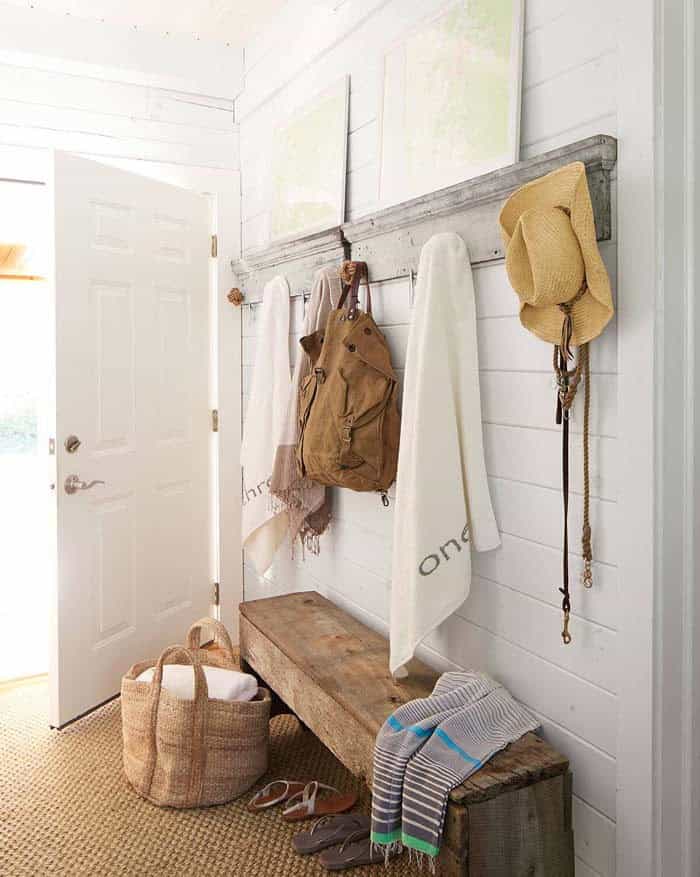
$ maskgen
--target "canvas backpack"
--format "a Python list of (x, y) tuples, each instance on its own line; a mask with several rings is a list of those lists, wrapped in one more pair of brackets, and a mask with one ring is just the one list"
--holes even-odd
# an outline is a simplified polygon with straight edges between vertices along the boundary
[[(380, 491), (387, 505), (386, 492), (396, 477), (400, 428), (396, 377), (385, 338), (372, 317), (371, 301), (366, 262), (350, 262), (343, 265), (343, 290), (337, 309), (331, 310), (325, 328), (300, 339), (301, 346), (311, 359), (312, 368), (301, 389), (299, 410), (300, 426), (296, 455), (301, 475), (324, 485), (345, 487), (359, 491)], [(367, 312), (359, 310), (358, 291), (363, 278), (367, 284)]]

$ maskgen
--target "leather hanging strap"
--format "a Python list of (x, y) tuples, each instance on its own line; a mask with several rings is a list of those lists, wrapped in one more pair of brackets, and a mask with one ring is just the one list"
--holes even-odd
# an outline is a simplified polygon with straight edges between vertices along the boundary
[(344, 261), (341, 267), (340, 274), (343, 285), (343, 291), (337, 305), (338, 309), (342, 308), (345, 304), (346, 299), (348, 299), (348, 319), (353, 321), (356, 317), (359, 307), (359, 287), (363, 280), (367, 288), (366, 312), (371, 315), (372, 311), (370, 283), (369, 285), (367, 263), (359, 261)]
[(592, 585), (592, 570), (591, 528), (589, 518), (590, 496), (589, 458), (590, 378), (590, 360), (588, 343), (579, 346), (578, 361), (574, 369), (568, 369), (568, 357), (564, 345), (555, 345), (553, 361), (558, 386), (557, 398), (556, 423), (562, 426), (562, 485), (564, 520), (562, 587), (558, 589), (562, 595), (562, 609), (564, 616), (564, 624), (562, 637), (565, 644), (569, 644), (572, 639), (568, 629), (571, 609), (569, 582), (568, 534), (568, 518), (570, 483), (570, 414), (581, 379), (584, 379), (584, 414), (583, 437), (584, 477), (584, 504), (582, 540), (582, 552), (584, 560), (584, 568), (582, 577), (583, 585), (589, 589)]
[[(562, 595), (562, 610), (564, 618), (562, 637), (564, 644), (569, 644), (572, 638), (568, 629), (570, 616), (571, 606), (569, 584), (568, 531), (569, 483), (569, 407), (562, 404), (562, 398), (567, 398), (561, 390), (565, 389), (560, 385), (557, 400), (556, 423), (562, 425), (562, 482), (564, 529), (563, 533), (562, 586), (559, 590)], [(568, 374), (566, 367), (566, 354), (559, 348), (555, 348), (555, 355), (558, 360), (559, 374)]]

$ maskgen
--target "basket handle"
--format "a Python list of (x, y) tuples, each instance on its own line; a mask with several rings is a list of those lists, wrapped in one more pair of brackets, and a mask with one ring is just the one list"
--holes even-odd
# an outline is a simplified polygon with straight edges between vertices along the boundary
[(215, 641), (219, 643), (229, 655), (232, 663), (236, 663), (236, 659), (231, 639), (226, 627), (216, 619), (209, 617), (204, 617), (193, 623), (189, 629), (186, 640), (187, 648), (195, 650), (201, 648), (201, 631), (205, 628), (209, 628), (213, 632)]
[[(187, 647), (179, 645), (172, 645), (163, 650), (155, 665), (153, 680), (151, 684), (152, 688), (152, 693), (159, 697), (162, 686), (163, 667), (167, 663), (175, 663), (168, 658), (183, 657), (192, 665), (194, 673), (194, 703), (205, 703), (208, 698), (208, 686), (201, 662), (198, 656)], [(157, 693), (153, 690), (157, 686)]]
[(165, 648), (157, 660), (151, 685), (150, 724), (150, 746), (144, 784), (145, 795), (149, 797), (154, 775), (158, 752), (157, 729), (158, 711), (161, 697), (163, 668), (168, 659), (177, 657), (184, 658), (192, 665), (194, 674), (194, 702), (192, 707), (191, 748), (191, 763), (188, 793), (189, 806), (195, 806), (201, 797), (204, 763), (206, 755), (204, 741), (208, 696), (208, 686), (201, 662), (197, 654), (189, 649), (179, 645), (173, 645)]

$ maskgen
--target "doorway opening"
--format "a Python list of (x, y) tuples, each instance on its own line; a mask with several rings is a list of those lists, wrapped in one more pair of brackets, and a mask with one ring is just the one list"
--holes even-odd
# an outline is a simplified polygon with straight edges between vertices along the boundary
[(46, 186), (40, 182), (0, 178), (0, 632), (0, 682), (44, 674), (48, 669), (48, 615), (52, 580), (48, 467), (48, 404), (52, 369), (49, 339), (50, 295), (45, 279), (49, 240), (48, 233), (49, 206)]

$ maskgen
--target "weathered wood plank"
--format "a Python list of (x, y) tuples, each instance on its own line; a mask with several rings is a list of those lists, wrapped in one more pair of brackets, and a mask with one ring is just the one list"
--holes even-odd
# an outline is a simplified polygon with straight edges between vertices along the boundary
[[(407, 679), (395, 681), (388, 672), (389, 653), (387, 640), (317, 593), (303, 592), (241, 604), (241, 656), (343, 762), (355, 774), (371, 779), (374, 741), (382, 723), (399, 704), (430, 694), (438, 675), (419, 660), (411, 661)], [(470, 804), (567, 772), (568, 761), (535, 735), (529, 734), (497, 755), (483, 768), (451, 793), (451, 799), (457, 803)]]
[(527, 875), (531, 877), (567, 877), (574, 874), (573, 853), (573, 837), (566, 804), (567, 776), (558, 776), (469, 807), (469, 844), (466, 875), (470, 877), (510, 877), (514, 875)]
[[(240, 609), (241, 666), (254, 672), (351, 771), (371, 783), (375, 737), (382, 723), (398, 704), (430, 693), (438, 675), (419, 661), (412, 661), (408, 679), (396, 683), (388, 673), (388, 641), (314, 591), (242, 603)], [(540, 877), (573, 877), (573, 840), (571, 828), (571, 783), (567, 760), (534, 735), (530, 733), (500, 753), (452, 793), (447, 811), (439, 863), (444, 877), (505, 877), (512, 874), (528, 874)]]
[(335, 700), (312, 681), (308, 675), (243, 615), (240, 624), (241, 653), (246, 665), (250, 666), (266, 685), (273, 685), (277, 695), (316, 735), (353, 774), (362, 778), (369, 784), (371, 779), (373, 740), (362, 725), (355, 717), (343, 713)]
[(395, 230), (445, 214), (464, 211), (483, 204), (503, 201), (517, 188), (570, 162), (581, 161), (586, 167), (596, 219), (598, 240), (606, 240), (610, 238), (609, 195), (604, 189), (610, 184), (607, 177), (616, 162), (617, 146), (615, 138), (604, 135), (597, 135), (547, 152), (539, 156), (490, 172), (469, 180), (379, 211), (369, 218), (342, 225), (343, 235), (351, 243), (377, 234)]
[(247, 251), (242, 259), (233, 261), (231, 265), (236, 284), (245, 293), (245, 304), (261, 300), (265, 284), (277, 274), (283, 273), (289, 283), (291, 295), (304, 295), (310, 293), (315, 274), (320, 268), (330, 265), (338, 265), (346, 256), (348, 249), (339, 226), (326, 231), (304, 236), (291, 242), (281, 242), (263, 250)]
[(371, 216), (319, 234), (309, 235), (254, 252), (246, 253), (243, 260), (232, 265), (237, 282), (251, 302), (259, 299), (265, 282), (280, 271), (291, 278), (292, 294), (308, 291), (316, 268), (339, 261), (345, 257), (369, 262), (371, 280), (376, 282), (405, 275), (417, 270), (421, 248), (433, 234), (450, 231), (460, 234), (468, 247), (472, 265), (484, 264), (504, 258), (498, 218), (502, 202), (519, 186), (572, 161), (582, 161), (585, 165), (593, 205), (598, 241), (610, 240), (612, 230), (610, 173), (616, 161), (617, 145), (615, 137), (596, 135), (479, 177), (379, 211)]
[(504, 258), (498, 217), (503, 201), (518, 187), (572, 161), (581, 161), (585, 164), (596, 224), (597, 237), (600, 241), (611, 239), (611, 223), (610, 171), (616, 160), (616, 141), (610, 137), (599, 135), (456, 185), (380, 211), (369, 218), (341, 226), (343, 235), (350, 244), (353, 259), (366, 261), (370, 267), (370, 276), (375, 282), (404, 275), (417, 270), (421, 249), (428, 239), (439, 232), (457, 232), (466, 243), (473, 266)]

